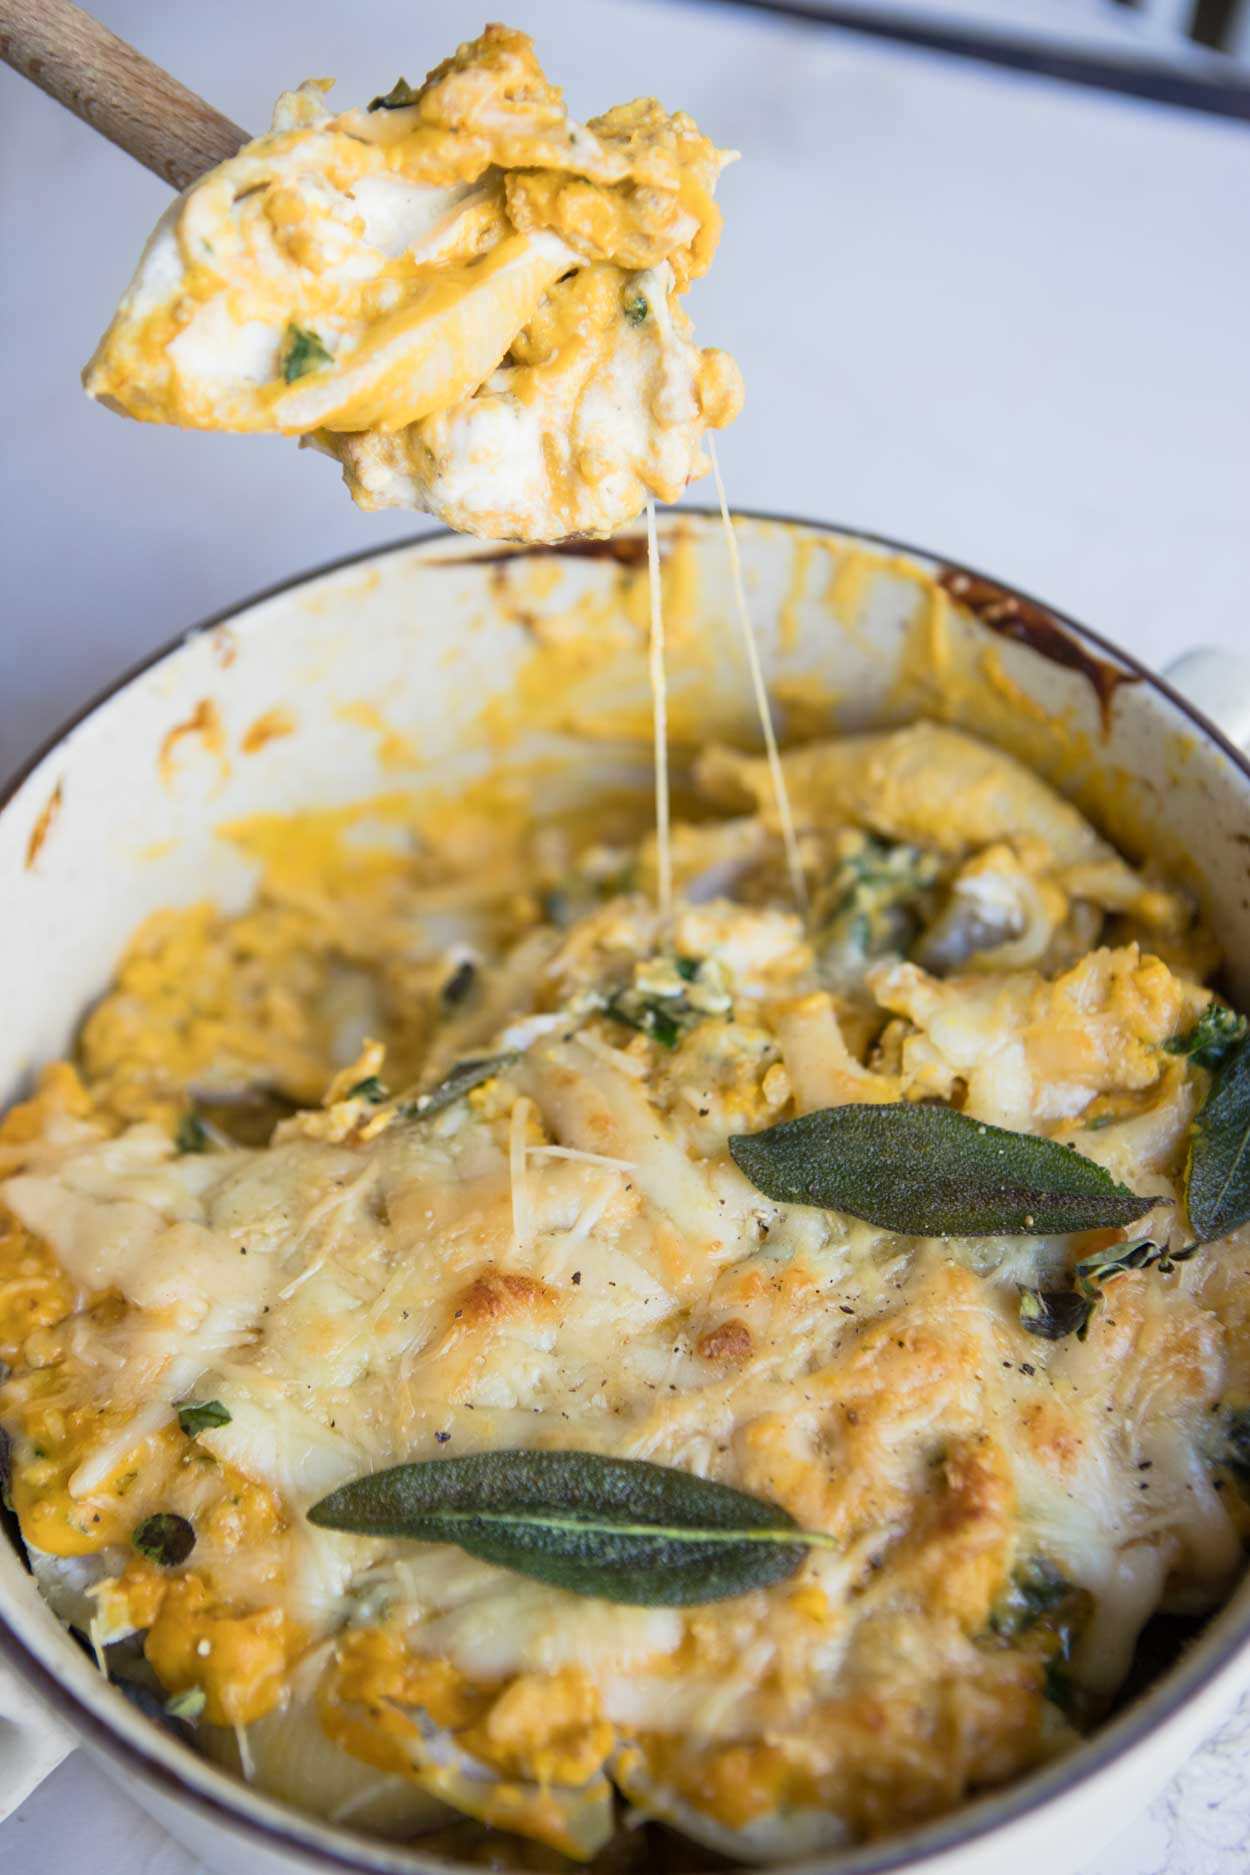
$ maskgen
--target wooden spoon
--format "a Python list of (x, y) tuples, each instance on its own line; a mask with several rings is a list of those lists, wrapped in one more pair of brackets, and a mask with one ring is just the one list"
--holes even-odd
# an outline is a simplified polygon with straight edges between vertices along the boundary
[(92, 127), (178, 190), (237, 152), (250, 136), (70, 0), (0, 0), (0, 58)]

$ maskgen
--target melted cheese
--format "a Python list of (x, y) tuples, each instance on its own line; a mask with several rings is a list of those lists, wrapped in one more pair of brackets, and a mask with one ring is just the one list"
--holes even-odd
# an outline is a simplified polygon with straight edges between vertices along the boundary
[[(1159, 1606), (1211, 1606), (1241, 1566), (1240, 1524), (1210, 1468), (1212, 1411), (1250, 1370), (1244, 1300), (1216, 1275), (1222, 1250), (1112, 1284), (1084, 1342), (1038, 1340), (1019, 1325), (1018, 1284), (1050, 1281), (1093, 1242), (904, 1239), (833, 1213), (766, 1200), (728, 1158), (727, 1135), (842, 1101), (945, 1098), (984, 1119), (1065, 1140), (1159, 1201), (1174, 1201), (1204, 1072), (1166, 1049), (1210, 995), (1145, 948), (1147, 921), (1184, 926), (1186, 902), (1139, 876), (1036, 778), (953, 730), (924, 726), (808, 748), (783, 760), (814, 894), (808, 920), (794, 915), (768, 763), (709, 756), (703, 782), (719, 800), (757, 799), (755, 816), (673, 828), (678, 884), (670, 912), (616, 886), (628, 853), (493, 819), (495, 895), (468, 899), (460, 938), (447, 938), (464, 842), (448, 834), (444, 869), (428, 856), (340, 854), (323, 818), (239, 833), (278, 862), (255, 906), (234, 920), (192, 908), (144, 929), (85, 1031), (82, 1073), (57, 1068), (0, 1133), (0, 1330), (11, 1369), (0, 1399), (14, 1454), (14, 1501), (49, 1594), (104, 1647), (134, 1630), (166, 1688), (203, 1687), (213, 1751), (306, 1805), (398, 1832), (454, 1813), (591, 1858), (612, 1833), (612, 1791), (716, 1850), (763, 1860), (891, 1831), (1012, 1778), (1074, 1739), (1053, 1694), (1060, 1655), (1095, 1711), (1125, 1676), (1139, 1628)], [(739, 1485), (835, 1539), (777, 1588), (702, 1607), (651, 1610), (576, 1598), (443, 1549), (314, 1529), (303, 1512), (337, 1483), (403, 1459), (534, 1444), (646, 1458)], [(421, 1121), (368, 1080), (427, 1085), (456, 1060), (510, 1042), (520, 1056), (462, 1100)], [(188, 1518), (197, 1541), (185, 1566), (160, 1570), (128, 1547), (136, 1524), (158, 1510)], [(1064, 1578), (1067, 1611), (1010, 1624), (1012, 1585), (1040, 1567)], [(242, 1074), (290, 1095), (269, 1144), (243, 1142)], [(173, 1135), (189, 1104), (221, 1089), (207, 1151), (178, 1151)], [(177, 1425), (180, 1402), (217, 1399), (231, 1418), (190, 1438)], [(462, 1003), (441, 993), (469, 938), (480, 963)], [(685, 890), (709, 859), (735, 896)]]
[(687, 117), (641, 99), (582, 125), (570, 119), (523, 34), (493, 25), (431, 73), (417, 93), (404, 86), (366, 109), (331, 114), (319, 80), (279, 99), (272, 129), (194, 183), (162, 217), (83, 380), (91, 397), (142, 421), (303, 437), (340, 460), (350, 493), (363, 507), (422, 507), (468, 533), (550, 541), (578, 531), (606, 532), (637, 514), (648, 491), (671, 501), (707, 466), (700, 447), (705, 430), (733, 420), (742, 390), (732, 359), (694, 348), (677, 296), (710, 264), (721, 224), (711, 194), (728, 153), (718, 152)]

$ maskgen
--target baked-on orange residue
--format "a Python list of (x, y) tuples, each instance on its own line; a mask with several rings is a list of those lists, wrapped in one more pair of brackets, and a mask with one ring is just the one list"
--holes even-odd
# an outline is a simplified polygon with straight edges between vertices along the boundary
[(37, 817), (27, 843), (24, 868), (29, 871), (33, 869), (51, 829), (60, 811), (63, 801), (63, 780), (58, 780), (54, 788)]
[(240, 747), (244, 754), (253, 754), (258, 752), (270, 742), (290, 736), (295, 732), (297, 725), (293, 712), (281, 706), (277, 706), (259, 715), (249, 726), (241, 739)]
[(165, 786), (172, 784), (175, 772), (174, 759), (179, 743), (186, 738), (199, 737), (205, 750), (217, 760), (223, 781), (229, 773), (224, 730), (216, 704), (209, 698), (199, 700), (189, 717), (169, 730), (162, 741), (158, 757), (158, 767)]
[(421, 765), (421, 757), (415, 745), (409, 737), (389, 723), (379, 705), (367, 699), (358, 699), (338, 707), (336, 714), (340, 720), (365, 730), (374, 736), (379, 766), (386, 770), (411, 770)]

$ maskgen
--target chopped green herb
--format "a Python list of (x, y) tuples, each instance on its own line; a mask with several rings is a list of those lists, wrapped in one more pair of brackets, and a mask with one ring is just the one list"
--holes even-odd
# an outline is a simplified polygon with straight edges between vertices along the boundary
[(678, 975), (686, 982), (693, 982), (698, 976), (701, 966), (701, 959), (685, 956), (678, 956), (675, 960), (675, 967)]
[(648, 996), (632, 989), (614, 993), (608, 1000), (603, 1011), (605, 1016), (650, 1037), (660, 1045), (671, 1050), (676, 1049), (685, 1030), (693, 1026), (699, 1019), (697, 1012), (691, 1011), (681, 999)]
[(1078, 1591), (1048, 1559), (1038, 1557), (1025, 1562), (1014, 1571), (1007, 1589), (990, 1614), (990, 1628), (1000, 1638), (1012, 1638), (1028, 1630), (1063, 1606)]
[(833, 987), (852, 988), (861, 983), (866, 964), (877, 958), (907, 953), (918, 931), (925, 898), (935, 884), (940, 871), (939, 857), (914, 846), (864, 836), (861, 843), (844, 855), (814, 898), (812, 918), (821, 970)]
[(632, 325), (636, 326), (646, 321), (650, 308), (646, 296), (638, 288), (628, 288), (623, 291), (622, 301), (625, 318)]
[(345, 1099), (362, 1098), (375, 1105), (384, 1103), (388, 1097), (388, 1091), (379, 1077), (371, 1074), (349, 1088)]
[(1019, 1292), (1019, 1318), (1021, 1327), (1033, 1335), (1050, 1340), (1059, 1340), (1074, 1332), (1083, 1341), (1096, 1303), (1072, 1290), (1057, 1290), (1047, 1291), (1021, 1286)]
[(1075, 1678), (1065, 1653), (1060, 1651), (1050, 1657), (1046, 1665), (1043, 1683), (1043, 1696), (1059, 1710), (1076, 1730), (1084, 1732), (1093, 1720), (1093, 1702), (1086, 1691)]
[(1095, 1602), (1089, 1591), (1070, 1582), (1047, 1558), (1037, 1557), (1025, 1561), (1014, 1571), (1007, 1588), (990, 1614), (990, 1632), (1001, 1641), (1028, 1646), (1027, 1636), (1037, 1634), (1049, 1650), (1044, 1668), (1043, 1693), (1079, 1730), (1092, 1716), (1092, 1701), (1071, 1673), (1071, 1656), (1091, 1616)]
[(425, 1120), (441, 1112), (515, 1062), (520, 1057), (514, 1049), (495, 1056), (465, 1060), (452, 1068), (443, 1080), (427, 1091), (404, 1103), (399, 1110), (402, 1119)]
[(181, 1117), (175, 1137), (175, 1143), (178, 1151), (185, 1154), (202, 1153), (209, 1149), (210, 1139), (203, 1119), (196, 1110), (190, 1109)]
[(1212, 1001), (1188, 1032), (1174, 1037), (1164, 1044), (1167, 1053), (1183, 1057), (1210, 1071), (1216, 1070), (1247, 1035), (1247, 1018), (1225, 1004)]
[(164, 1713), (171, 1718), (193, 1725), (202, 1715), (206, 1705), (206, 1694), (203, 1687), (195, 1685), (173, 1694), (164, 1702)]
[(373, 98), (367, 108), (370, 113), (380, 110), (393, 110), (403, 108), (416, 102), (419, 94), (401, 76), (387, 93)]
[(648, 1035), (663, 1048), (676, 1048), (682, 1037), (682, 1027), (677, 1019), (677, 1009), (661, 996), (639, 996), (635, 990), (620, 990), (617, 995), (609, 997), (603, 1013), (615, 1022), (620, 1022), (630, 1029), (637, 1029), (640, 1035)]
[(132, 1545), (144, 1557), (164, 1567), (173, 1567), (185, 1562), (195, 1547), (196, 1539), (194, 1528), (187, 1518), (175, 1513), (159, 1512), (141, 1521), (132, 1532)]
[(232, 1422), (232, 1415), (219, 1399), (203, 1401), (189, 1401), (178, 1407), (178, 1424), (186, 1436), (195, 1437), (201, 1431), (227, 1425)]
[(282, 364), (282, 376), (287, 383), (291, 383), (307, 374), (318, 371), (333, 363), (332, 357), (322, 341), (315, 333), (291, 322), (287, 328)]

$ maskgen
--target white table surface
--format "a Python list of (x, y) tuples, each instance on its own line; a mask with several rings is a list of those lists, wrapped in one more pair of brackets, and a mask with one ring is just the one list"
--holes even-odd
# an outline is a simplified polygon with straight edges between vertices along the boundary
[[(748, 406), (721, 450), (737, 503), (861, 524), (962, 558), (1032, 589), (1160, 664), (1196, 641), (1247, 648), (1246, 553), (1250, 481), (1250, 141), (1243, 128), (725, 8), (648, 0), (514, 0), (508, 16), (534, 32), (551, 70), (583, 115), (656, 85), (745, 158), (722, 184), (727, 230), (717, 265), (692, 300), (702, 340), (731, 347), (745, 368)], [(165, 195), (162, 185), (11, 75), (0, 70), (0, 398), (6, 441), (0, 492), (6, 601), (0, 640), (0, 774), (14, 766), (94, 689), (185, 625), (292, 571), (414, 531), (410, 518), (358, 515), (326, 462), (269, 439), (188, 436), (125, 423), (86, 403), (76, 379)], [(314, 73), (337, 72), (345, 102), (421, 71), (480, 25), (480, 8), (450, 0), (272, 0), (171, 7), (162, 0), (97, 0), (100, 15), (244, 125), (261, 127), (276, 89)], [(0, 1829), (0, 1875), (192, 1875), (195, 1864), (76, 1755)], [(1246, 1720), (1203, 1754), (1085, 1875), (1244, 1875), (1250, 1863)]]

